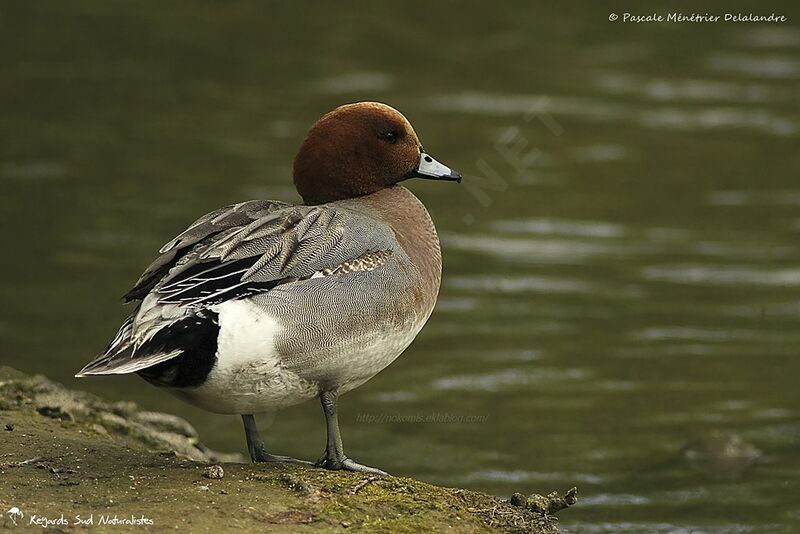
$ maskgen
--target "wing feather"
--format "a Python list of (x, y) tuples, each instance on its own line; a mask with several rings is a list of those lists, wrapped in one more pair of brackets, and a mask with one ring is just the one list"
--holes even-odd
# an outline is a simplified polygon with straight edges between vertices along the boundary
[[(394, 235), (388, 227), (352, 210), (327, 206), (294, 206), (278, 202), (255, 200), (227, 206), (204, 215), (161, 248), (161, 255), (149, 266), (126, 296), (126, 300), (144, 300), (151, 292), (156, 298), (146, 300), (147, 305), (139, 316), (153, 317), (149, 309), (155, 305), (207, 306), (221, 298), (239, 298), (249, 293), (268, 290), (281, 283), (308, 278), (320, 273), (343, 273), (338, 267), (373, 252), (391, 250), (396, 246)], [(168, 315), (174, 320), (175, 312)]]
[(280, 202), (264, 200), (251, 200), (217, 209), (201, 217), (193, 223), (184, 231), (164, 245), (160, 250), (160, 254), (144, 272), (131, 290), (123, 297), (125, 301), (142, 300), (164, 276), (179, 263), (182, 257), (198, 245), (216, 236), (228, 237), (250, 222), (262, 219), (270, 213), (286, 208), (288, 204)]
[(216, 303), (270, 291), (280, 285), (299, 282), (325, 276), (340, 276), (378, 269), (389, 260), (398, 244), (390, 228), (361, 213), (341, 207), (325, 206), (295, 206), (269, 201), (251, 201), (225, 207), (201, 217), (162, 248), (160, 256), (149, 266), (126, 296), (127, 300), (142, 300), (138, 308), (124, 324), (104, 354), (81, 371), (81, 375), (137, 372), (179, 356), (183, 353), (180, 337), (186, 328), (202, 318), (207, 324), (214, 311), (208, 309)]

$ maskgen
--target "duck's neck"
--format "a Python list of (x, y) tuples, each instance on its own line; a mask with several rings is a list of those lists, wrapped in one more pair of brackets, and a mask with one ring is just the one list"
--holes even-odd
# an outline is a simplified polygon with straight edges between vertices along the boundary
[(361, 198), (368, 203), (372, 211), (392, 228), (400, 245), (420, 272), (422, 280), (421, 293), (414, 296), (423, 311), (430, 313), (438, 295), (441, 280), (442, 260), (439, 238), (432, 220), (427, 210), (420, 200), (406, 188), (401, 186), (393, 186)]

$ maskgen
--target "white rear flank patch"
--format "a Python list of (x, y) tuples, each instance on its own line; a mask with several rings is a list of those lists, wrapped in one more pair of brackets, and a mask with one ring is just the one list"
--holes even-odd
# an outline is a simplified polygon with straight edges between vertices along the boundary
[(277, 366), (279, 362), (274, 341), (281, 328), (277, 321), (251, 302), (247, 300), (225, 301), (210, 308), (218, 314), (219, 330), (217, 355), (218, 359), (217, 368), (221, 371), (229, 369), (233, 369), (256, 362)]
[(252, 414), (281, 408), (309, 400), (318, 394), (318, 386), (314, 383), (300, 378), (295, 372), (285, 369), (281, 364), (280, 356), (275, 347), (275, 339), (282, 329), (280, 323), (256, 305), (246, 300), (235, 300), (221, 303), (210, 308), (217, 313), (220, 330), (218, 338), (217, 362), (204, 383), (196, 388), (171, 389), (178, 396), (211, 412), (233, 414)]

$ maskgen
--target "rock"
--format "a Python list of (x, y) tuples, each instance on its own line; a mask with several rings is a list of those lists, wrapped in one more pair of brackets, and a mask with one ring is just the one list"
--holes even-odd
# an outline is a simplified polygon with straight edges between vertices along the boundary
[(39, 413), (48, 417), (69, 421), (73, 421), (79, 419), (85, 419), (88, 415), (90, 410), (84, 400), (63, 390), (52, 389), (44, 391), (35, 398), (35, 402), (36, 408)]
[(131, 417), (137, 413), (139, 409), (137, 405), (133, 402), (129, 401), (119, 401), (111, 405), (111, 411), (115, 414), (124, 417)]
[(523, 507), (531, 511), (542, 514), (546, 516), (552, 515), (577, 503), (577, 488), (573, 487), (564, 495), (560, 496), (558, 492), (553, 492), (545, 496), (537, 494), (532, 494), (526, 498), (520, 493), (514, 493), (511, 497), (510, 501), (513, 506)]
[(210, 479), (222, 479), (224, 476), (224, 472), (223, 468), (219, 465), (213, 465), (208, 467), (204, 471), (203, 476)]
[(0, 409), (12, 409), (30, 405), (40, 414), (46, 417), (70, 423), (88, 424), (88, 430), (101, 434), (111, 434), (132, 437), (156, 450), (169, 449), (188, 459), (207, 462), (234, 462), (244, 460), (243, 455), (236, 453), (219, 453), (208, 448), (200, 442), (196, 430), (185, 420), (174, 415), (140, 410), (136, 404), (128, 401), (109, 402), (88, 393), (70, 390), (40, 375), (28, 376), (6, 367), (1, 367), (3, 378), (0, 382)]
[(439, 487), (408, 478), (384, 477), (291, 464), (204, 463), (220, 454), (205, 448), (179, 417), (143, 415), (136, 405), (109, 402), (89, 394), (69, 390), (42, 377), (29, 377), (6, 367), (0, 367), (0, 418), (14, 422), (21, 439), (2, 439), (2, 500), (20, 509), (27, 519), (33, 515), (69, 518), (93, 512), (96, 521), (100, 515), (144, 514), (153, 530), (217, 531), (222, 524), (246, 531), (262, 531), (271, 524), (283, 532), (349, 530), (360, 532), (444, 532), (526, 532), (534, 534), (558, 534), (557, 522), (545, 515), (480, 492)]
[(175, 415), (149, 411), (141, 411), (131, 415), (134, 420), (158, 430), (178, 434), (190, 438), (198, 438), (197, 432), (189, 422)]
[(283, 473), (278, 476), (278, 480), (293, 491), (305, 495), (310, 495), (314, 492), (314, 488), (306, 481), (294, 474), (287, 473)]
[(130, 428), (130, 424), (125, 418), (110, 412), (99, 412), (98, 417), (100, 424), (108, 433), (129, 434)]
[(721, 476), (736, 476), (763, 456), (760, 450), (745, 441), (738, 435), (719, 431), (712, 431), (688, 441), (682, 451), (682, 455), (692, 468), (709, 473)]

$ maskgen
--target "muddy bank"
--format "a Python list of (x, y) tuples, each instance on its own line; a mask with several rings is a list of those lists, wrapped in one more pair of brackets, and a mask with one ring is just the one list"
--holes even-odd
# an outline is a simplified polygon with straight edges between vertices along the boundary
[(0, 526), (27, 530), (46, 526), (64, 531), (160, 531), (174, 527), (199, 531), (240, 528), (285, 532), (322, 531), (326, 532), (363, 531), (412, 532), (429, 531), (558, 533), (555, 517), (535, 511), (552, 505), (551, 511), (566, 504), (563, 498), (515, 495), (514, 503), (477, 492), (435, 486), (408, 478), (371, 476), (286, 465), (245, 464), (241, 455), (219, 453), (204, 446), (190, 424), (175, 416), (139, 410), (133, 403), (112, 403), (86, 393), (71, 391), (40, 376), (27, 376), (5, 366), (0, 371)]

